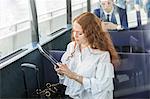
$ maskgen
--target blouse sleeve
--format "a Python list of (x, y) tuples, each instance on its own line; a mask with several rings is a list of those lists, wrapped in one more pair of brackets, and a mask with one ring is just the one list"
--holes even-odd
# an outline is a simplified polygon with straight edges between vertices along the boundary
[[(64, 64), (68, 64), (70, 62), (68, 61), (67, 60), (68, 56), (70, 56), (72, 52), (70, 51), (72, 51), (74, 46), (74, 42), (72, 42), (68, 44), (67, 47), (66, 51), (63, 55), (61, 59), (61, 62)], [(59, 78), (59, 83), (63, 83), (65, 78), (65, 76), (58, 74)]]
[(94, 95), (99, 93), (105, 90), (113, 90), (113, 83), (114, 71), (113, 66), (110, 61), (110, 56), (108, 52), (106, 52), (101, 59), (97, 65), (96, 74), (95, 72), (95, 77), (89, 78), (84, 77), (83, 80), (83, 85), (85, 90), (90, 91), (92, 91), (90, 92)]
[(68, 44), (67, 47), (66, 51), (63, 55), (61, 59), (61, 62), (65, 64), (69, 63), (67, 61), (68, 56), (70, 56), (73, 50), (74, 46), (74, 42), (72, 42)]

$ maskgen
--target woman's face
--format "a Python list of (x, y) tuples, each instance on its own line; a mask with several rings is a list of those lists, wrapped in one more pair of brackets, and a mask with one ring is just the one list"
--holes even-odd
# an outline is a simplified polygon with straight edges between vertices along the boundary
[(88, 43), (84, 34), (81, 26), (75, 21), (73, 24), (73, 34), (74, 38), (77, 43), (82, 45), (83, 43), (83, 45)]

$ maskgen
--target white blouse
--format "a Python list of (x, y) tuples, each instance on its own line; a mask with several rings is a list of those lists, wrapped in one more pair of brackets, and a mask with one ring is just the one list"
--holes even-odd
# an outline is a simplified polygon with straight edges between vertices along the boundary
[[(74, 42), (68, 43), (67, 50), (62, 57), (61, 62), (68, 65), (70, 70), (78, 74), (83, 76), (83, 84), (81, 84), (78, 82), (65, 76), (59, 76), (60, 82), (61, 83), (67, 86), (65, 93), (67, 95), (75, 99), (113, 99), (113, 88), (114, 90), (113, 84), (114, 70), (113, 66), (110, 61), (110, 56), (109, 52), (105, 51), (101, 51), (96, 49), (87, 48), (89, 47), (83, 49), (82, 53), (80, 52), (78, 44), (75, 49), (75, 50), (74, 49)], [(73, 51), (76, 51), (74, 52), (73, 57), (71, 54)], [(69, 58), (68, 60), (68, 56)]]

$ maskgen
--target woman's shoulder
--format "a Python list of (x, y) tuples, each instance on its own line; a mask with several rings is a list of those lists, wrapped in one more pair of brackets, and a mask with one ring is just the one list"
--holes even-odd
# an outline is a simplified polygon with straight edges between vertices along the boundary
[(70, 42), (67, 46), (67, 51), (71, 51), (74, 50), (75, 44), (75, 42)]
[(108, 51), (104, 51), (97, 49), (92, 49), (92, 53), (95, 54), (104, 55), (105, 54), (109, 54), (109, 52)]
[(71, 46), (69, 47), (75, 46), (75, 42), (73, 41), (69, 43), (68, 46)]
[(110, 62), (110, 55), (109, 51), (103, 51), (98, 49), (94, 49), (93, 48), (92, 53), (98, 55), (99, 56), (101, 61), (106, 62)]

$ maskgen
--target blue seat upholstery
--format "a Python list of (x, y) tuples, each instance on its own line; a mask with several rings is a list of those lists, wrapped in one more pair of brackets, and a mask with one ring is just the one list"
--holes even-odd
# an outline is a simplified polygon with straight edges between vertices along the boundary
[[(42, 59), (44, 70), (43, 69), (44, 75), (44, 82), (47, 83), (47, 82), (54, 83), (58, 83), (59, 82), (57, 74), (55, 70), (54, 69), (54, 65), (50, 62), (52, 61), (50, 61), (45, 57), (42, 55), (42, 57), (43, 61)], [(47, 51), (59, 62), (61, 61), (61, 58), (65, 51), (55, 50), (51, 50)]]
[(61, 58), (65, 51), (55, 50), (51, 50), (50, 53), (56, 60), (60, 62), (61, 60)]
[[(149, 62), (149, 54), (145, 53), (122, 53), (120, 52), (119, 54), (121, 59), (121, 63), (120, 66), (116, 67), (115, 69), (116, 79), (114, 80), (119, 81), (116, 85), (116, 89), (120, 89), (124, 86), (121, 84), (125, 84), (124, 87), (124, 88), (131, 87), (143, 86), (143, 85), (149, 81), (147, 81), (148, 77), (145, 75), (148, 75), (149, 65), (150, 67)], [(130, 78), (125, 80), (122, 75), (126, 75)], [(120, 82), (119, 80), (120, 78)], [(123, 82), (123, 78), (124, 80)], [(126, 85), (128, 86), (125, 86)]]

